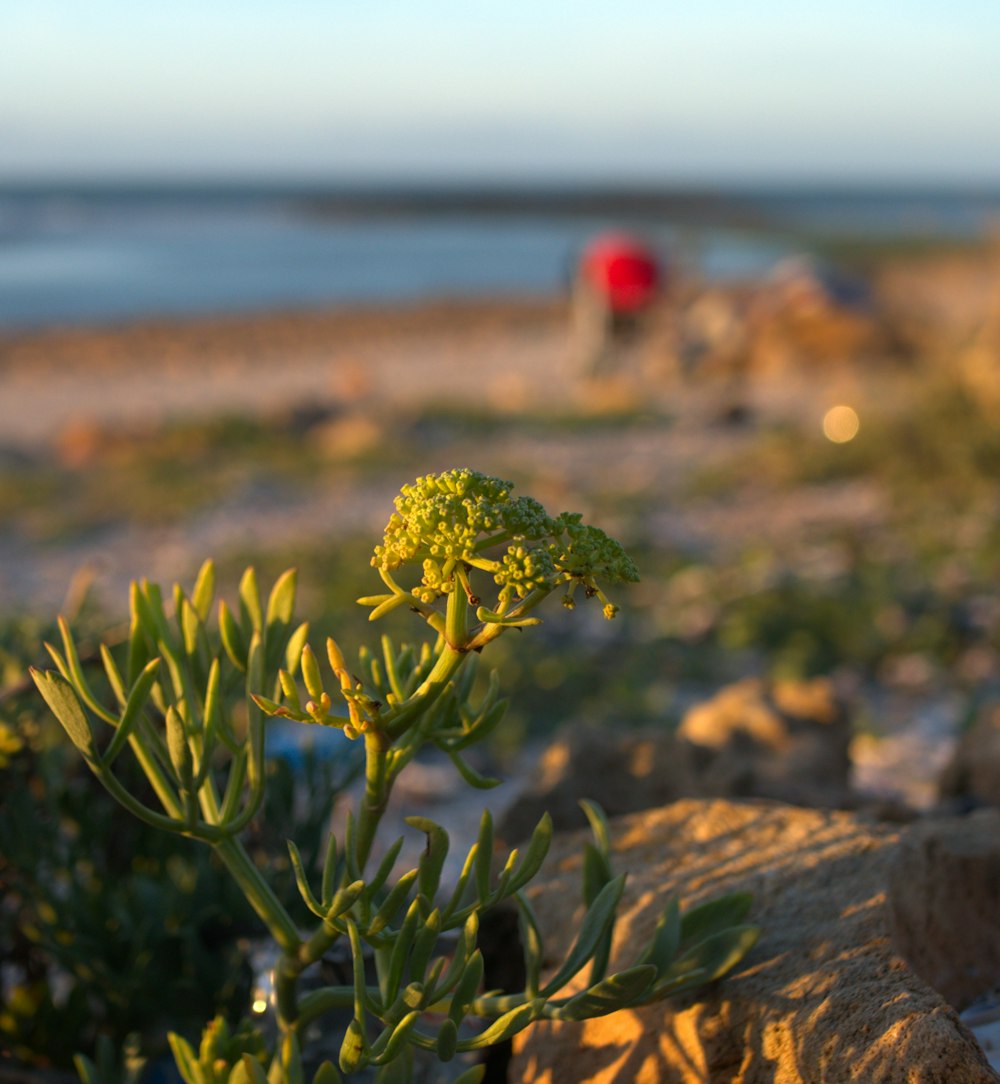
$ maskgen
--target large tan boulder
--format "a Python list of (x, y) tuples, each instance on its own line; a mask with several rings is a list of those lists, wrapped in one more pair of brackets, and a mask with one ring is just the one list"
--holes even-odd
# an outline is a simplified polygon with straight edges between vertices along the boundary
[[(533, 1084), (841, 1084), (984, 1084), (1000, 1080), (954, 1010), (927, 979), (936, 977), (931, 964), (922, 978), (898, 949), (887, 872), (892, 862), (904, 862), (901, 884), (906, 891), (904, 830), (869, 823), (852, 813), (816, 811), (769, 803), (690, 800), (614, 822), (615, 867), (631, 871), (615, 934), (611, 967), (627, 966), (650, 936), (668, 895), (678, 892), (687, 906), (733, 891), (749, 891), (755, 896), (750, 918), (763, 928), (760, 940), (736, 973), (697, 996), (626, 1010), (581, 1024), (538, 1023), (516, 1039), (509, 1080)], [(558, 838), (547, 864), (550, 878), (530, 890), (551, 960), (565, 953), (579, 921), (579, 836)], [(995, 911), (992, 937), (1000, 938)]]

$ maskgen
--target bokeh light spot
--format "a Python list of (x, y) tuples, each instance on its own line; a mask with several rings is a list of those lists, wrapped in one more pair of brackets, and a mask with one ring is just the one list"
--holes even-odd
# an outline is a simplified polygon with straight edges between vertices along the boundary
[(860, 428), (860, 420), (858, 414), (852, 407), (845, 405), (837, 405), (828, 410), (823, 419), (822, 425), (824, 436), (833, 443), (846, 443), (854, 439)]

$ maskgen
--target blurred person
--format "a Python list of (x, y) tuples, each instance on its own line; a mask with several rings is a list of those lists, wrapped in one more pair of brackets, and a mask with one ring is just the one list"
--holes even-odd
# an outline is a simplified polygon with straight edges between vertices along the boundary
[(589, 377), (603, 375), (615, 359), (620, 345), (634, 337), (665, 290), (666, 277), (657, 254), (644, 242), (624, 232), (609, 232), (596, 237), (586, 245), (575, 268), (572, 298), (572, 331), (575, 356), (582, 374)]

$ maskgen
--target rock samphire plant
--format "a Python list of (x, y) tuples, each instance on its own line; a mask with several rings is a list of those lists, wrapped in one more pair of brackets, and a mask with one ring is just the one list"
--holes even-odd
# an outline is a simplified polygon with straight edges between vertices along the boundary
[[(407, 1080), (414, 1047), (434, 1052), (442, 1061), (504, 1041), (537, 1019), (580, 1020), (666, 997), (712, 980), (729, 970), (755, 942), (757, 930), (744, 922), (749, 900), (739, 895), (681, 912), (676, 899), (667, 904), (651, 942), (627, 969), (607, 974), (615, 913), (626, 879), (611, 872), (608, 825), (596, 805), (585, 803), (595, 840), (585, 845), (582, 867), (584, 917), (569, 955), (543, 974), (544, 947), (525, 888), (542, 866), (553, 829), (543, 816), (525, 848), (497, 861), (488, 811), (454, 885), (441, 885), (449, 835), (424, 816), (406, 822), (427, 838), (416, 868), (397, 873), (402, 838), (379, 854), (375, 838), (394, 783), (422, 746), (437, 746), (472, 787), (493, 786), (466, 759), (467, 750), (493, 732), (505, 712), (495, 672), (480, 696), (474, 689), (474, 661), (499, 636), (537, 624), (536, 609), (555, 592), (570, 609), (579, 595), (597, 599), (610, 619), (616, 611), (604, 588), (638, 578), (622, 546), (573, 513), (552, 517), (533, 498), (513, 495), (509, 483), (468, 470), (454, 470), (404, 486), (372, 561), (384, 590), (359, 600), (374, 620), (397, 608), (412, 610), (434, 634), (421, 646), (396, 646), (384, 637), (378, 654), (364, 649), (353, 667), (332, 639), (325, 645), (330, 677), (307, 643), (307, 626), (293, 623), (295, 573), (283, 574), (264, 605), (252, 570), (241, 579), (237, 610), (220, 601), (213, 621), (214, 571), (205, 564), (190, 595), (176, 587), (169, 608), (154, 583), (133, 584), (127, 660), (101, 652), (113, 707), (95, 695), (64, 624), (61, 649), (49, 648), (58, 671), (34, 672), (35, 683), (90, 768), (115, 798), (148, 824), (203, 841), (214, 849), (262, 920), (280, 951), (273, 978), (277, 1032), (273, 1051), (253, 1024), (232, 1030), (220, 1019), (208, 1025), (199, 1048), (172, 1034), (171, 1047), (186, 1084), (300, 1084), (311, 1041), (344, 1021), (337, 1067), (329, 1059), (316, 1068), (312, 1084), (334, 1084), (342, 1074), (375, 1065), (382, 1081)], [(365, 788), (340, 837), (331, 832), (322, 868), (308, 869), (293, 841), (288, 844), (299, 891), (315, 922), (301, 929), (239, 839), (263, 806), (265, 737), (269, 715), (337, 729), (365, 745)], [(518, 909), (526, 978), (522, 991), (485, 990), (478, 932), (481, 915), (506, 901)], [(354, 966), (340, 984), (303, 989), (300, 979), (341, 940)], [(128, 748), (150, 784), (143, 795), (128, 791), (115, 775), (115, 762)], [(103, 1076), (92, 1062), (80, 1058), (81, 1072), (93, 1082)], [(230, 711), (225, 693), (236, 682), (246, 690)], [(461, 1073), (463, 1084), (480, 1079), (481, 1065)], [(586, 980), (563, 989), (587, 968)]]

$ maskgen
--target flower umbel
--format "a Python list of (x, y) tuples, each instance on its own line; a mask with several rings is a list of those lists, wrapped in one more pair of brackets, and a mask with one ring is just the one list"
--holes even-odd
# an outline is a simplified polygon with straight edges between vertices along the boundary
[[(554, 518), (532, 497), (512, 495), (513, 483), (468, 469), (460, 469), (424, 476), (403, 487), (385, 530), (383, 544), (376, 546), (372, 562), (393, 591), (401, 591), (392, 574), (407, 565), (419, 565), (422, 578), (408, 593), (425, 607), (467, 585), (475, 569), (490, 574), (499, 591), (496, 606), (484, 612), (499, 619), (519, 617), (558, 586), (584, 583), (588, 594), (599, 597), (609, 619), (617, 610), (606, 598), (601, 585), (638, 581), (637, 570), (621, 545), (598, 528), (583, 523), (579, 513), (564, 513)], [(378, 596), (377, 608), (392, 596)]]

